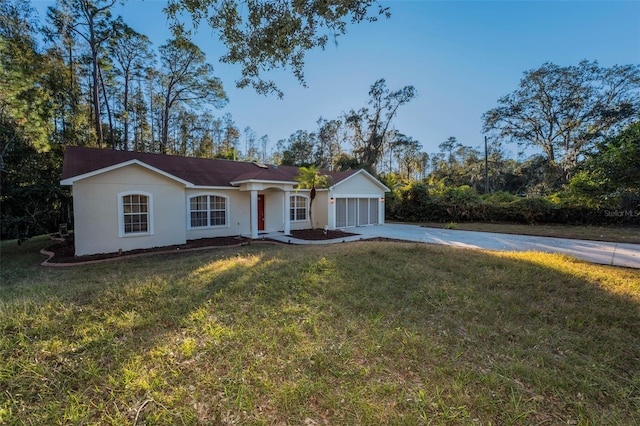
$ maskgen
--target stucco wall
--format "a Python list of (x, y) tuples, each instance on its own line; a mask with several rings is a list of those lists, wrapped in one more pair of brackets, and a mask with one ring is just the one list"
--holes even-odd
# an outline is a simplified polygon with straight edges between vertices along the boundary
[[(74, 210), (74, 230), (76, 255), (116, 252), (120, 250), (125, 251), (142, 248), (148, 248), (186, 243), (185, 220), (186, 210), (184, 188), (182, 184), (147, 170), (139, 165), (132, 165), (75, 182), (73, 186)], [(147, 193), (151, 195), (153, 218), (153, 234), (138, 236), (120, 236), (119, 213), (119, 194), (128, 191)]]
[(268, 189), (261, 192), (265, 200), (265, 232), (269, 232), (284, 231), (284, 222), (285, 218), (284, 213), (284, 198), (285, 192), (277, 189)]
[(313, 205), (313, 219), (315, 228), (323, 228), (328, 225), (328, 212), (329, 206), (328, 191), (318, 191), (314, 200)]

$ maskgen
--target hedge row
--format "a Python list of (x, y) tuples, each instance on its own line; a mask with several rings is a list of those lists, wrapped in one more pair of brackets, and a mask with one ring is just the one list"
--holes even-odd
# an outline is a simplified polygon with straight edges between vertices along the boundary
[(529, 197), (523, 198), (511, 197), (482, 197), (465, 188), (442, 192), (431, 196), (425, 187), (412, 187), (407, 190), (394, 193), (388, 196), (386, 217), (391, 220), (417, 222), (508, 222), (528, 224), (565, 224), (582, 225), (589, 224), (594, 225), (615, 224), (640, 225), (640, 206), (619, 208), (596, 208), (581, 206), (568, 206), (552, 201), (546, 197)]

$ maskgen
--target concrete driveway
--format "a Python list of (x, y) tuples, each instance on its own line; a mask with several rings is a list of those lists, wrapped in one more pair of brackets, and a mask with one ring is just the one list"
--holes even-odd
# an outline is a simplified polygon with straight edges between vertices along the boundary
[(320, 241), (304, 241), (282, 236), (275, 239), (296, 244), (345, 242), (380, 237), (435, 244), (442, 244), (456, 247), (502, 251), (533, 251), (564, 254), (594, 263), (640, 269), (640, 244), (617, 243), (519, 235), (429, 228), (406, 224), (387, 223), (383, 225), (349, 228), (344, 230), (359, 235), (338, 240)]

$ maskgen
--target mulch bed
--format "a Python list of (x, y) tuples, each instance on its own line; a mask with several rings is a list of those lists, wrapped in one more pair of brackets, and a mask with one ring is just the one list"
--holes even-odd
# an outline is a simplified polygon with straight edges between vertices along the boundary
[(313, 230), (309, 229), (304, 230), (299, 230), (291, 231), (290, 235), (294, 238), (305, 240), (326, 240), (337, 239), (346, 237), (351, 236), (358, 235), (358, 234), (346, 232), (339, 230), (331, 230), (315, 229)]
[[(245, 245), (250, 244), (251, 239), (239, 236), (208, 238), (193, 240), (189, 240), (186, 244), (144, 249), (140, 249), (122, 252), (100, 254), (80, 256), (75, 256), (74, 242), (72, 235), (63, 240), (44, 249), (47, 252), (53, 253), (53, 256), (45, 262), (51, 264), (74, 264), (101, 261), (112, 259), (141, 255), (151, 253), (173, 253), (186, 250), (210, 247), (219, 247)], [(290, 232), (293, 238), (308, 240), (323, 240), (336, 239), (356, 235), (357, 234), (336, 230), (327, 230), (319, 229), (313, 230), (309, 229), (307, 230), (299, 230)]]

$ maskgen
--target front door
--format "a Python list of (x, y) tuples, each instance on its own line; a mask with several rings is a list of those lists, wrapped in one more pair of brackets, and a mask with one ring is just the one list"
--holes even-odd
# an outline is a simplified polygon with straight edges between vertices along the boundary
[(264, 231), (265, 229), (265, 212), (264, 195), (258, 195), (258, 231)]

